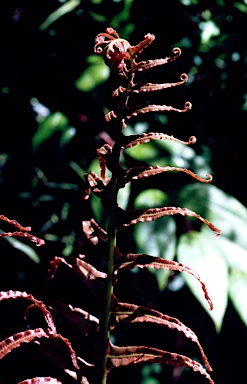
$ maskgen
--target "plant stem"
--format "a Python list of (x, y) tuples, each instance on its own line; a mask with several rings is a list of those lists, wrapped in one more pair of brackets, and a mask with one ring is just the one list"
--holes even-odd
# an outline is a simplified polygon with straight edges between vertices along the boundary
[(115, 213), (117, 205), (118, 185), (118, 171), (120, 158), (120, 154), (121, 148), (120, 139), (121, 135), (119, 134), (117, 138), (112, 151), (113, 163), (115, 165), (112, 171), (111, 186), (111, 200), (112, 202), (108, 228), (107, 232), (108, 236), (109, 249), (108, 254), (108, 267), (107, 274), (106, 295), (105, 300), (104, 313), (101, 319), (100, 326), (100, 330), (102, 337), (102, 349), (100, 369), (100, 384), (106, 384), (107, 371), (106, 367), (110, 333), (109, 335), (110, 310), (113, 285), (114, 255), (114, 251), (116, 243), (116, 232), (114, 220), (115, 218)]

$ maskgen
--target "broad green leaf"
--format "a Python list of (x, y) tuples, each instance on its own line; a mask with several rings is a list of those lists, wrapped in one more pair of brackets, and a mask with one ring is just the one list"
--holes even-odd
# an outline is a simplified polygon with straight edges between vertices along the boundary
[(131, 187), (130, 183), (129, 183), (125, 185), (125, 187), (120, 189), (118, 193), (118, 204), (121, 208), (126, 209), (128, 205), (130, 193), (130, 187)]
[(183, 206), (195, 211), (213, 223), (218, 228), (222, 231), (222, 235), (226, 237), (245, 249), (247, 249), (247, 208), (239, 202), (236, 198), (225, 193), (221, 190), (214, 186), (209, 184), (201, 184), (197, 183), (188, 185), (181, 190), (179, 197), (179, 205)]
[[(38, 255), (34, 250), (33, 248), (28, 245), (23, 243), (16, 239), (12, 237), (5, 237), (6, 240), (16, 249), (17, 249), (22, 252), (26, 255), (33, 261), (38, 264), (39, 262), (40, 264), (40, 259)], [(3, 232), (1, 231), (0, 231), (1, 234)]]
[(230, 270), (237, 271), (243, 273), (247, 273), (247, 248), (245, 249), (233, 242), (222, 236), (220, 236), (217, 240), (216, 245), (221, 251), (221, 252), (225, 259), (228, 265)]
[(245, 4), (243, 4), (239, 2), (234, 2), (233, 6), (239, 10), (240, 11), (244, 13), (247, 13), (247, 5)]
[(193, 148), (184, 144), (167, 140), (158, 140), (156, 143), (157, 145), (165, 150), (172, 156), (177, 156), (182, 158), (188, 161), (189, 160), (193, 159), (196, 155), (196, 153)]
[(242, 248), (237, 244), (221, 236), (217, 240), (217, 247), (219, 247), (228, 264), (228, 269), (230, 270), (229, 283), (229, 296), (235, 308), (243, 322), (247, 325), (247, 307), (246, 303), (247, 293), (247, 249)]
[(39, 124), (38, 128), (33, 137), (32, 141), (32, 145), (34, 150), (37, 150), (40, 145), (45, 141), (49, 139), (55, 132), (59, 131), (64, 132), (67, 130), (68, 126), (68, 119), (65, 115), (60, 112), (56, 112), (51, 114), (47, 117)]
[(247, 297), (247, 272), (242, 272), (237, 270), (233, 270), (230, 274), (229, 289), (229, 295), (232, 302), (241, 319), (247, 327), (247, 301), (246, 303)]
[(126, 152), (128, 155), (137, 160), (143, 161), (144, 160), (147, 162), (151, 160), (156, 159), (159, 157), (159, 150), (151, 143), (146, 143), (142, 145), (137, 145), (133, 147), (128, 149)]
[(69, 0), (61, 6), (56, 10), (50, 14), (44, 22), (39, 26), (40, 31), (44, 31), (46, 29), (53, 23), (59, 19), (61, 17), (70, 12), (71, 12), (81, 4), (81, 0)]
[(201, 279), (206, 285), (209, 295), (212, 300), (215, 308), (211, 311), (208, 310), (204, 296), (200, 286), (197, 281), (186, 274), (184, 274), (184, 278), (190, 289), (194, 295), (209, 314), (215, 325), (217, 332), (219, 332), (221, 328), (228, 300), (228, 266), (220, 250), (217, 246), (217, 242), (218, 238), (212, 238), (211, 234), (207, 231), (197, 232), (189, 232), (181, 236), (179, 240), (177, 252), (178, 261), (188, 266), (196, 271), (199, 275)]
[(147, 208), (161, 207), (166, 205), (168, 201), (168, 196), (162, 191), (158, 189), (148, 189), (143, 191), (136, 197), (136, 198), (134, 202), (134, 207), (137, 208)]
[[(148, 254), (154, 256), (160, 257), (169, 260), (173, 260), (175, 255), (176, 237), (176, 227), (174, 219), (171, 217), (167, 216), (159, 219), (159, 220), (151, 222), (139, 223), (136, 224), (134, 230), (134, 237), (138, 248), (138, 252)], [(161, 291), (165, 288), (167, 281), (170, 272), (164, 269), (157, 270), (153, 268), (149, 268), (150, 272), (152, 272), (156, 277), (159, 288)]]
[[(208, 164), (210, 156), (207, 149), (204, 148), (204, 152), (203, 155), (198, 156), (192, 146), (186, 145), (182, 143), (166, 140), (160, 140), (155, 142), (154, 144), (168, 152), (169, 164), (166, 165), (188, 168), (192, 170), (200, 176), (203, 177), (207, 174), (211, 173), (211, 169)], [(159, 165), (163, 165), (164, 157), (159, 160)]]
[(89, 92), (96, 88), (99, 84), (104, 83), (108, 78), (110, 74), (110, 69), (105, 65), (103, 57), (95, 55), (90, 55), (87, 60), (90, 65), (88, 66), (76, 81), (75, 84), (78, 89), (85, 92)]

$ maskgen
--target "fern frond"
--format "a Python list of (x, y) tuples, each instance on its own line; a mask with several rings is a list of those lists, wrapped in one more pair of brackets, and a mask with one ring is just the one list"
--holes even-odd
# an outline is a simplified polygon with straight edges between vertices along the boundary
[(121, 367), (144, 362), (155, 363), (164, 363), (175, 366), (181, 367), (192, 368), (195, 372), (199, 372), (203, 375), (209, 380), (210, 384), (213, 384), (213, 381), (210, 376), (200, 363), (193, 360), (186, 356), (181, 355), (176, 353), (169, 352), (145, 346), (132, 346), (118, 347), (110, 344), (110, 349), (109, 353), (107, 357), (107, 366), (108, 370), (115, 368)]
[(145, 166), (141, 167), (138, 167), (132, 168), (127, 171), (126, 170), (125, 181), (126, 183), (131, 181), (145, 177), (153, 176), (158, 174), (170, 171), (182, 172), (187, 174), (191, 176), (195, 179), (199, 181), (204, 183), (208, 183), (212, 181), (212, 177), (209, 173), (205, 175), (209, 178), (208, 179), (204, 179), (200, 177), (200, 176), (185, 168), (167, 166), (163, 167), (159, 166), (150, 166), (146, 167)]
[(63, 383), (54, 378), (50, 377), (34, 377), (36, 378), (29, 379), (23, 380), (25, 381), (18, 382), (18, 384), (61, 384)]
[(194, 144), (196, 142), (196, 138), (195, 136), (191, 136), (187, 142), (181, 140), (169, 135), (162, 133), (152, 132), (148, 132), (150, 133), (144, 133), (140, 135), (135, 135), (123, 136), (121, 140), (122, 146), (122, 147), (127, 149), (135, 146), (141, 144), (150, 142), (152, 140), (168, 140), (176, 142), (183, 144), (188, 145)]
[(41, 328), (35, 328), (37, 329), (28, 330), (21, 332), (15, 334), (0, 342), (0, 360), (4, 357), (14, 349), (19, 347), (20, 346), (24, 343), (28, 343), (32, 341), (36, 338), (40, 338), (44, 337), (46, 338), (50, 338), (49, 334), (46, 332)]
[(158, 84), (148, 83), (141, 85), (143, 84), (138, 84), (133, 87), (132, 92), (135, 93), (148, 92), (157, 91), (173, 87), (181, 85), (187, 82), (188, 78), (188, 75), (184, 73), (180, 76), (181, 81), (180, 82), (172, 83), (160, 83)]
[(135, 111), (130, 115), (126, 116), (126, 119), (129, 119), (138, 115), (141, 114), (152, 112), (174, 111), (177, 112), (185, 112), (189, 111), (192, 107), (192, 105), (190, 102), (186, 102), (184, 106), (184, 109), (178, 109), (171, 106), (163, 105), (158, 105), (152, 104), (154, 105), (149, 105), (146, 107), (141, 108)]
[(43, 313), (48, 326), (52, 332), (56, 333), (56, 327), (51, 314), (42, 301), (39, 301), (32, 296), (32, 295), (25, 292), (15, 291), (9, 290), (11, 291), (4, 292), (0, 292), (0, 301), (19, 298), (27, 299), (33, 302)]
[(185, 337), (193, 341), (198, 347), (201, 353), (202, 359), (208, 371), (212, 371), (211, 367), (196, 334), (189, 328), (185, 326), (182, 322), (175, 318), (164, 314), (158, 311), (133, 304), (117, 302), (111, 311), (111, 326), (113, 329), (118, 322), (127, 323), (140, 323), (144, 322), (153, 323), (158, 325), (167, 327), (172, 330), (176, 330), (183, 333)]
[(209, 221), (205, 219), (198, 214), (186, 208), (174, 207), (163, 207), (161, 208), (153, 208), (146, 210), (136, 209), (126, 211), (122, 210), (119, 210), (119, 215), (116, 221), (117, 228), (121, 228), (123, 226), (128, 226), (132, 224), (135, 224), (139, 222), (153, 221), (157, 219), (166, 215), (170, 215), (179, 214), (183, 216), (187, 216), (194, 217), (198, 219), (207, 225), (211, 230), (215, 232), (215, 235), (220, 235), (221, 231), (217, 228)]
[(213, 304), (211, 299), (209, 295), (205, 284), (201, 280), (200, 276), (193, 270), (189, 267), (171, 260), (168, 260), (153, 256), (145, 254), (131, 254), (133, 253), (125, 255), (122, 263), (119, 267), (119, 272), (123, 271), (127, 269), (132, 269), (138, 267), (140, 268), (149, 267), (157, 269), (164, 269), (168, 270), (173, 271), (185, 272), (191, 275), (198, 280), (201, 285), (206, 300), (209, 308), (211, 311), (213, 308)]

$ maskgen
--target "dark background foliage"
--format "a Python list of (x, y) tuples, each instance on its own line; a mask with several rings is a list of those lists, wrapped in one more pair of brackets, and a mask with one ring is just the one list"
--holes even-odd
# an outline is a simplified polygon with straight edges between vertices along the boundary
[[(90, 219), (92, 215), (90, 205), (81, 198), (84, 190), (84, 182), (70, 165), (72, 161), (86, 170), (95, 156), (95, 150), (102, 143), (98, 133), (109, 130), (103, 118), (106, 107), (111, 108), (111, 94), (118, 80), (113, 76), (90, 92), (84, 92), (75, 86), (75, 82), (88, 66), (87, 57), (92, 54), (95, 36), (114, 22), (120, 34), (135, 45), (148, 33), (155, 33), (156, 39), (142, 57), (148, 59), (169, 56), (172, 47), (179, 46), (182, 50), (182, 57), (177, 61), (153, 71), (148, 81), (157, 82), (176, 82), (181, 72), (189, 73), (189, 84), (178, 89), (172, 89), (153, 97), (152, 103), (163, 103), (181, 108), (188, 99), (193, 105), (192, 111), (184, 115), (170, 114), (165, 126), (152, 115), (142, 117), (142, 121), (147, 121), (151, 131), (160, 131), (185, 140), (193, 134), (198, 138), (194, 147), (198, 154), (211, 153), (210, 165), (213, 170), (215, 185), (247, 205), (245, 182), (246, 154), (246, 119), (247, 101), (246, 92), (247, 46), (246, 23), (247, 3), (226, 0), (188, 1), (171, 0), (97, 1), (86, 0), (79, 2), (77, 7), (59, 17), (46, 28), (40, 27), (51, 13), (58, 9), (64, 3), (57, 0), (41, 1), (2, 0), (0, 4), (0, 44), (1, 50), (0, 73), (0, 122), (1, 126), (0, 155), (0, 212), (10, 218), (15, 218), (23, 224), (32, 226), (32, 233), (42, 238), (49, 232), (45, 247), (38, 250), (41, 262), (37, 265), (21, 252), (15, 249), (5, 240), (1, 240), (0, 290), (17, 289), (39, 294), (49, 262), (56, 255), (76, 255), (81, 231), (81, 220)], [(244, 353), (239, 353), (247, 340), (247, 330), (229, 302), (221, 333), (217, 336), (212, 322), (185, 286), (177, 292), (165, 291), (154, 300), (152, 296), (157, 293), (156, 280), (144, 271), (139, 276), (139, 291), (129, 283), (129, 291), (118, 292), (120, 297), (137, 296), (142, 304), (147, 300), (166, 313), (179, 318), (194, 330), (203, 344), (214, 369), (213, 377), (216, 383), (245, 382)], [(32, 105), (35, 98), (52, 112), (60, 112), (67, 117), (69, 126), (75, 128), (75, 135), (65, 147), (58, 144), (61, 134), (58, 130), (34, 152), (32, 140), (38, 126), (37, 115)], [(184, 373), (165, 367), (161, 373), (152, 372), (147, 382), (136, 368), (113, 372), (110, 376), (111, 381), (152, 384), (160, 382), (175, 383), (203, 382), (203, 378), (193, 376), (192, 372)], [(206, 21), (213, 21), (220, 31), (205, 43), (201, 40)], [(137, 333), (130, 330), (122, 343), (130, 342)], [(176, 347), (187, 348), (179, 338), (175, 337)], [(174, 346), (174, 340), (164, 335), (167, 345)], [(69, 289), (69, 281), (64, 283), (64, 290)], [(129, 14), (125, 9), (132, 3)], [(121, 340), (121, 329), (116, 337)], [(161, 336), (157, 335), (157, 344)], [(3, 222), (2, 229), (7, 229)]]

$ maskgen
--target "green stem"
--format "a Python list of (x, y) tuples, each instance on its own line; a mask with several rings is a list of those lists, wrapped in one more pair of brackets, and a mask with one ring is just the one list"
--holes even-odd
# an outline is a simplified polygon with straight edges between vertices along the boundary
[(107, 274), (106, 295), (105, 300), (104, 313), (101, 319), (100, 326), (100, 330), (102, 337), (102, 349), (100, 369), (100, 384), (106, 384), (107, 372), (106, 368), (110, 333), (109, 334), (110, 312), (111, 300), (113, 288), (113, 281), (114, 259), (114, 251), (116, 243), (116, 232), (114, 220), (115, 218), (115, 213), (117, 205), (118, 185), (118, 171), (121, 147), (120, 140), (120, 134), (116, 140), (116, 141), (112, 151), (113, 161), (115, 165), (114, 169), (112, 171), (112, 175), (111, 182), (112, 186), (111, 193), (111, 199), (112, 203), (110, 215), (109, 219), (108, 232), (107, 230), (108, 236), (109, 249), (108, 256), (108, 269)]
[[(107, 233), (109, 246), (108, 263), (106, 294), (104, 312), (100, 322), (100, 332), (102, 336), (101, 342), (102, 348), (100, 367), (99, 384), (106, 384), (107, 376), (107, 358), (109, 350), (109, 343), (110, 333), (109, 329), (110, 319), (110, 313), (111, 301), (113, 290), (114, 253), (116, 242), (115, 214), (117, 206), (117, 198), (119, 189), (118, 184), (118, 176), (120, 161), (121, 146), (122, 126), (122, 117), (125, 117), (125, 112), (128, 102), (130, 90), (133, 84), (134, 72), (131, 71), (126, 89), (125, 99), (118, 108), (118, 122), (116, 125), (115, 132), (117, 132), (115, 143), (112, 150), (112, 164), (114, 164), (114, 169), (112, 169), (111, 187), (111, 195), (110, 197), (112, 202)], [(133, 66), (133, 61), (131, 58), (131, 66)]]

